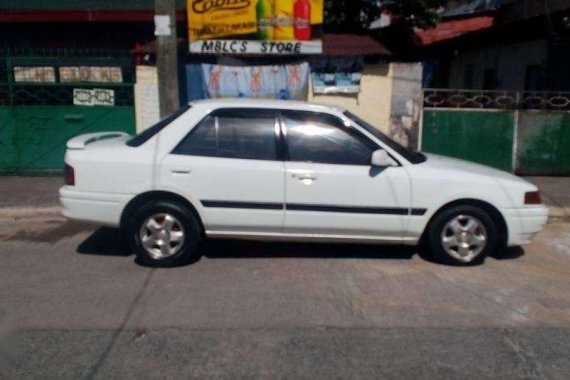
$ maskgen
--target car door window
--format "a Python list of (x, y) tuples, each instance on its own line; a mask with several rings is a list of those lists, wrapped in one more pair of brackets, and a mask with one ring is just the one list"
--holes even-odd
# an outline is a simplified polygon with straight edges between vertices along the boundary
[(283, 118), (286, 128), (286, 137), (289, 160), (293, 161), (348, 165), (370, 165), (372, 153), (378, 149), (372, 141), (366, 141), (358, 136), (357, 132), (351, 130), (343, 124), (341, 120), (331, 115), (308, 112), (283, 112)]
[(217, 157), (262, 160), (275, 160), (277, 155), (277, 142), (275, 128), (276, 120), (273, 114), (266, 112), (253, 112), (249, 110), (223, 110), (215, 113), (200, 122), (182, 141), (172, 153), (177, 154)]

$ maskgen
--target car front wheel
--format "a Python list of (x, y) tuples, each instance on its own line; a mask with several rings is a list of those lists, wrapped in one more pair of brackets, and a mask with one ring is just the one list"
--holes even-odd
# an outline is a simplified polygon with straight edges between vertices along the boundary
[(497, 239), (497, 228), (493, 220), (486, 211), (474, 206), (464, 205), (451, 208), (439, 213), (432, 222), (429, 229), (429, 246), (436, 260), (443, 263), (454, 265), (474, 265), (482, 263), (487, 255), (492, 252), (496, 245)]
[(136, 211), (130, 219), (127, 228), (128, 239), (132, 249), (142, 263), (155, 267), (166, 267), (182, 265), (188, 263), (197, 257), (197, 249), (200, 237), (200, 226), (194, 215), (184, 207), (176, 203), (168, 201), (157, 201), (145, 204)]

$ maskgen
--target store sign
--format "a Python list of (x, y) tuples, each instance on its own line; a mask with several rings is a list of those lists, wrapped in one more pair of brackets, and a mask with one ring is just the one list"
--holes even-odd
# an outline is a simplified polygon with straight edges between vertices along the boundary
[(115, 97), (114, 90), (106, 89), (73, 89), (73, 104), (80, 106), (115, 106)]
[(322, 46), (320, 41), (308, 41), (304, 42), (296, 41), (291, 42), (279, 41), (253, 41), (243, 40), (239, 41), (233, 40), (206, 40), (191, 43), (190, 48), (191, 52), (218, 54), (319, 54), (322, 50)]
[(322, 47), (323, 0), (188, 0), (189, 38), (191, 52), (217, 54), (258, 54), (262, 55), (309, 54), (321, 54)]

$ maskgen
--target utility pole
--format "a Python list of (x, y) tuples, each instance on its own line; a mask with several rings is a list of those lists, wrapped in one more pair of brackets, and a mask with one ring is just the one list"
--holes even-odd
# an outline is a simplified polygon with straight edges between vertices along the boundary
[(155, 27), (156, 45), (159, 97), (159, 108), (161, 118), (175, 111), (179, 108), (178, 66), (177, 55), (176, 0), (155, 0)]

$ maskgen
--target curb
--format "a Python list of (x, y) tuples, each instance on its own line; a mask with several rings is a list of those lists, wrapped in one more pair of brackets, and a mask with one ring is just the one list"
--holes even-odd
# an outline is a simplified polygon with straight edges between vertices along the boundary
[(549, 209), (549, 216), (548, 221), (549, 223), (558, 222), (570, 222), (570, 208), (566, 207), (567, 208), (559, 207), (548, 207)]
[(46, 220), (44, 219), (55, 220), (60, 220), (65, 221), (66, 219), (61, 212), (61, 207), (57, 206), (52, 206), (48, 207), (27, 208), (17, 207), (10, 207), (0, 208), (0, 222), (16, 222), (24, 220), (35, 219)]
[[(5, 222), (15, 222), (32, 219), (43, 219), (67, 221), (67, 220), (62, 214), (60, 206), (51, 206), (49, 207), (26, 208), (22, 207), (6, 207), (4, 208), (0, 207), (0, 223)], [(548, 223), (570, 223), (570, 207), (549, 207), (549, 214)]]

